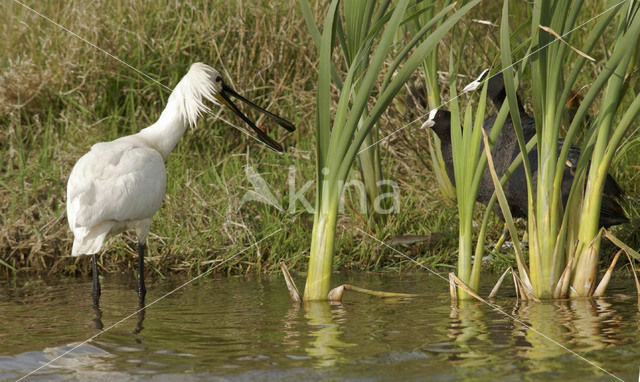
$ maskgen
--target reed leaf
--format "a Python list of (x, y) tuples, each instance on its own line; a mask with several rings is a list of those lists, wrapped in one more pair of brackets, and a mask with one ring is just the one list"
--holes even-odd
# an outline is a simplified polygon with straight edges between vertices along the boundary
[(610, 265), (603, 276), (600, 282), (595, 290), (593, 294), (594, 297), (599, 297), (603, 296), (611, 278), (614, 268), (620, 256), (623, 251), (621, 248), (616, 254), (613, 259)]
[(520, 243), (519, 238), (508, 203), (499, 179), (498, 179), (493, 162), (491, 151), (486, 133), (483, 130), (483, 139), (485, 152), (488, 162), (488, 166), (495, 189), (495, 193), (501, 209), (504, 219), (506, 223), (512, 239), (516, 256), (516, 261), (520, 275), (522, 276), (523, 282), (530, 287), (531, 283), (529, 277), (529, 272), (527, 268), (523, 252)]

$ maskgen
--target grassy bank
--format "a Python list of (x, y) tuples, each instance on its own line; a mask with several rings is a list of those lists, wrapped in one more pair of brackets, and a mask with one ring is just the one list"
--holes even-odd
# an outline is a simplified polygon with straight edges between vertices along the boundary
[[(282, 2), (217, 2), (194, 1), (189, 4), (110, 2), (33, 3), (38, 11), (171, 88), (195, 61), (203, 61), (217, 68), (240, 93), (294, 122), (298, 130), (286, 139), (288, 153), (278, 156), (214, 116), (207, 116), (196, 129), (187, 132), (167, 161), (168, 185), (164, 204), (153, 220), (149, 242), (148, 271), (162, 276), (172, 272), (197, 274), (282, 227), (282, 231), (220, 268), (220, 272), (269, 272), (283, 259), (294, 269), (306, 269), (313, 215), (300, 203), (291, 208), (289, 178), (295, 177), (295, 193), (314, 177), (313, 134), (316, 50), (294, 0)], [(157, 119), (170, 93), (162, 87), (10, 0), (0, 5), (0, 52), (0, 134), (0, 272), (7, 276), (17, 271), (44, 274), (82, 274), (90, 271), (88, 258), (69, 258), (72, 240), (65, 216), (65, 193), (67, 177), (75, 161), (95, 143), (139, 131)], [(429, 163), (425, 132), (415, 123), (383, 143), (383, 168), (400, 187), (400, 211), (377, 223), (368, 223), (359, 211), (359, 199), (353, 192), (338, 223), (336, 268), (404, 270), (417, 268), (405, 259), (364, 236), (355, 228), (360, 228), (386, 241), (395, 235), (441, 233), (439, 242), (399, 248), (412, 258), (428, 266), (448, 266), (454, 263), (457, 233), (455, 208), (441, 199)], [(480, 54), (470, 49), (462, 56), (460, 72), (474, 76), (497, 59), (496, 31), (470, 20), (478, 17), (496, 22), (499, 12), (488, 5), (466, 20)], [(625, 206), (631, 217), (637, 216), (640, 144), (628, 144), (615, 159), (612, 171), (629, 196)], [(114, 238), (100, 258), (103, 269), (114, 272), (132, 269), (136, 257), (131, 236)], [(405, 104), (403, 94), (381, 120), (383, 136), (413, 121), (420, 113)], [(242, 202), (244, 195), (255, 187), (246, 176), (249, 168), (261, 175), (284, 211), (257, 201)], [(638, 239), (633, 223), (619, 229), (619, 236), (637, 247)], [(499, 268), (510, 262), (511, 254), (503, 253), (492, 264)], [(462, 42), (453, 40), (441, 45), (444, 68), (450, 45)], [(223, 111), (219, 116), (239, 127), (242, 122)], [(501, 227), (497, 219), (489, 240), (496, 240)], [(304, 194), (313, 206), (313, 186)], [(324, 10), (316, 9), (319, 19)]]

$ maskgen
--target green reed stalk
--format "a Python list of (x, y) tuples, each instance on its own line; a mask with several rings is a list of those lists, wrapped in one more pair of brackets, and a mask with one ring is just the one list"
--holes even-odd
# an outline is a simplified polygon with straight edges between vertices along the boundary
[[(485, 85), (482, 91), (475, 116), (472, 111), (471, 104), (467, 105), (464, 115), (464, 119), (462, 123), (459, 117), (460, 113), (455, 86), (455, 76), (452, 65), (454, 60), (450, 60), (451, 83), (450, 88), (451, 100), (449, 104), (451, 113), (451, 138), (453, 157), (456, 197), (459, 219), (459, 233), (458, 278), (473, 290), (477, 292), (479, 284), (480, 260), (477, 256), (472, 264), (472, 257), (474, 253), (473, 238), (473, 212), (480, 183), (481, 175), (484, 170), (484, 166), (477, 166), (481, 151), (483, 125), (486, 106), (486, 96), (487, 90)], [(458, 299), (468, 299), (472, 297), (461, 288), (458, 288)]]
[[(327, 13), (319, 43), (319, 74), (318, 78), (316, 143), (317, 159), (317, 181), (316, 206), (307, 280), (304, 295), (304, 300), (327, 300), (329, 289), (334, 248), (338, 203), (346, 179), (354, 161), (366, 137), (399, 90), (422, 61), (424, 56), (435, 49), (438, 43), (452, 26), (480, 0), (472, 1), (455, 12), (438, 26), (429, 27), (430, 34), (422, 40), (413, 39), (396, 56), (392, 55), (394, 40), (401, 25), (407, 18), (408, 0), (400, 0), (389, 10), (383, 9), (377, 22), (367, 35), (367, 40), (356, 49), (353, 57), (349, 56), (346, 76), (342, 79), (332, 60), (336, 43), (345, 44), (338, 31), (343, 28), (339, 15), (340, 0), (333, 0)], [(335, 114), (332, 120), (330, 89), (332, 80), (337, 83), (336, 76), (341, 84), (340, 95)], [(303, 13), (310, 8), (306, 0), (300, 0)], [(382, 85), (376, 89), (380, 73), (385, 73)], [(354, 2), (348, 6), (368, 6), (367, 2)], [(444, 19), (446, 12), (442, 11), (436, 17)], [(384, 63), (391, 63), (386, 69)], [(343, 58), (346, 49), (342, 49)]]
[[(614, 129), (615, 116), (625, 93), (623, 82), (640, 35), (637, 14), (638, 5), (630, 1), (623, 4), (612, 0), (604, 6), (607, 10), (589, 30), (579, 53), (566, 43), (560, 42), (553, 34), (564, 36), (576, 27), (583, 1), (555, 0), (537, 0), (533, 7), (530, 51), (534, 53), (531, 67), (534, 115), (536, 126), (536, 143), (538, 150), (535, 198), (532, 193), (534, 183), (526, 155), (524, 158), (529, 201), (530, 275), (535, 297), (546, 298), (565, 296), (570, 285), (575, 295), (588, 295), (594, 290), (600, 237), (598, 229), (603, 187), (613, 154), (629, 125), (638, 113), (635, 100)], [(567, 99), (586, 60), (598, 40), (602, 39), (606, 28), (621, 8), (626, 10), (621, 13), (613, 51), (596, 79), (590, 86), (565, 136), (563, 145), (559, 150), (558, 145)], [(563, 209), (562, 185), (569, 149), (574, 143), (578, 128), (583, 124), (587, 111), (606, 84), (608, 89), (603, 95), (596, 125), (589, 133), (577, 166), (571, 169), (575, 175), (567, 207)], [(526, 150), (517, 105), (513, 75), (508, 69), (504, 74), (509, 107), (521, 150)], [(508, 29), (508, 0), (504, 0), (501, 33), (502, 66), (508, 68), (512, 65)], [(567, 264), (571, 264), (570, 283), (560, 279)], [(565, 79), (566, 68), (572, 69)]]
[[(595, 129), (596, 139), (592, 151), (584, 196), (584, 200), (580, 214), (581, 223), (578, 228), (578, 242), (575, 255), (574, 277), (571, 290), (573, 294), (580, 296), (587, 296), (592, 294), (596, 286), (595, 282), (598, 270), (598, 252), (600, 240), (598, 224), (602, 200), (602, 194), (606, 177), (614, 154), (627, 130), (640, 111), (640, 95), (636, 95), (634, 100), (624, 113), (621, 120), (617, 122), (615, 117), (617, 113), (622, 112), (621, 105), (625, 93), (624, 80), (628, 72), (636, 69), (629, 65), (640, 40), (640, 18), (637, 14), (639, 4), (628, 1), (623, 8), (620, 19), (613, 52), (603, 71), (599, 77), (606, 78), (608, 73), (612, 73), (608, 79), (606, 89), (602, 98), (600, 110)], [(589, 244), (594, 241), (595, 254)]]

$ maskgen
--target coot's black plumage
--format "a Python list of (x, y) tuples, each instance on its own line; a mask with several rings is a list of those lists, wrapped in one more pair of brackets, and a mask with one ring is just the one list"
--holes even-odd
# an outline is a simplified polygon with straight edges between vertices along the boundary
[[(511, 119), (507, 118), (504, 125), (493, 146), (492, 155), (496, 172), (501, 178), (520, 151)], [(600, 216), (600, 226), (608, 227), (629, 221), (617, 201), (623, 194), (622, 190), (611, 176), (607, 175), (604, 188)], [(526, 218), (528, 213), (526, 177), (524, 169), (522, 165), (517, 168), (503, 187), (506, 198), (513, 216)], [(450, 131), (450, 111), (439, 109), (433, 119), (434, 123), (432, 128), (441, 140), (441, 148), (447, 171), (451, 180), (455, 185), (455, 180), (453, 176), (453, 160)], [(574, 175), (572, 169), (576, 167), (581, 151), (576, 147), (571, 147), (568, 156), (568, 161), (572, 166), (565, 166), (562, 184), (562, 202), (566, 205)], [(487, 92), (488, 96), (499, 111), (506, 97), (502, 75), (498, 74), (489, 79)], [(485, 168), (478, 191), (477, 200), (484, 204), (488, 203), (494, 191), (493, 183), (488, 168)], [(529, 141), (536, 133), (534, 119), (524, 109), (518, 98), (518, 105), (525, 141)], [(537, 148), (533, 147), (528, 156), (533, 176), (534, 190), (536, 186), (538, 163)], [(496, 116), (490, 116), (484, 122), (483, 127), (488, 134), (495, 121)], [(502, 216), (496, 203), (494, 208), (498, 216)], [(558, 150), (560, 150), (564, 140), (558, 140)]]

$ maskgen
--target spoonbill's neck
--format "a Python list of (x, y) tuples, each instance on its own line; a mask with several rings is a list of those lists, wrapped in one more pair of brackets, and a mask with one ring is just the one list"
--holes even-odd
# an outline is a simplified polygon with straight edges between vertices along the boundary
[(161, 153), (165, 161), (180, 139), (186, 130), (188, 123), (184, 115), (182, 115), (179, 103), (185, 100), (180, 100), (175, 91), (174, 91), (169, 98), (167, 105), (158, 119), (155, 123), (140, 131), (138, 134), (141, 137)]
[(198, 118), (210, 109), (202, 102), (206, 99), (212, 102), (216, 102), (214, 96), (220, 90), (217, 84), (220, 80), (220, 74), (208, 65), (196, 62), (176, 86), (169, 97), (167, 105), (158, 120), (150, 126), (140, 131), (137, 135), (160, 152), (165, 160), (183, 135), (188, 125), (195, 126)]

